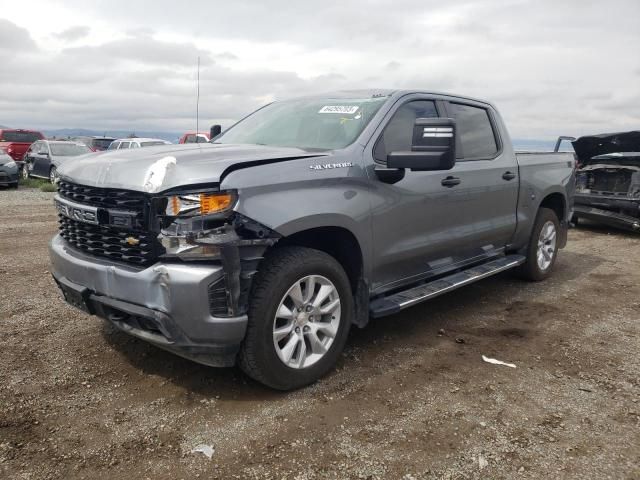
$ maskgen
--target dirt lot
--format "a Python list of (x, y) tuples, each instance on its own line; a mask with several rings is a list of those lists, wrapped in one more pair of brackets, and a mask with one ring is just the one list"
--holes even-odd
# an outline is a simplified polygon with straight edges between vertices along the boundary
[[(335, 372), (314, 386), (289, 394), (268, 391), (233, 369), (218, 370), (200, 366), (149, 346), (63, 304), (49, 273), (46, 244), (57, 228), (50, 193), (24, 189), (0, 193), (0, 477), (21, 479), (104, 478), (275, 478), (279, 479), (348, 478), (591, 478), (640, 479), (640, 237), (593, 228), (572, 230), (568, 248), (561, 253), (554, 277), (545, 283), (528, 285), (505, 273), (390, 318), (374, 321), (364, 330), (353, 329), (348, 348)], [(515, 369), (483, 363), (482, 354), (517, 364)], [(215, 448), (212, 459), (190, 450), (201, 443)]]

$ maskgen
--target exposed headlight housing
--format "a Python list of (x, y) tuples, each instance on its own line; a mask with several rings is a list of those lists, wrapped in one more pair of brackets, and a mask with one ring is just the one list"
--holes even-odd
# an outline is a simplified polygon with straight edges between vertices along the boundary
[(212, 258), (219, 257), (220, 253), (219, 247), (208, 240), (213, 231), (221, 230), (225, 220), (231, 213), (237, 199), (236, 193), (232, 191), (223, 192), (181, 193), (164, 197), (165, 204), (160, 239), (167, 256), (175, 256), (186, 259)]

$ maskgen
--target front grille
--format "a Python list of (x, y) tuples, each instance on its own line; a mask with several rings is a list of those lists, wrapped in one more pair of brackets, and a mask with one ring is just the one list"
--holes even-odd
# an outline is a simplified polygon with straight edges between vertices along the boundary
[(144, 193), (125, 190), (102, 188), (79, 185), (63, 181), (60, 181), (58, 185), (59, 194), (63, 197), (81, 204), (99, 207), (109, 209), (125, 210), (138, 212), (142, 214), (145, 204), (145, 197)]
[[(60, 215), (59, 220), (61, 237), (74, 247), (91, 254), (138, 265), (147, 265), (153, 262), (158, 255), (156, 234), (146, 232), (132, 232), (108, 226), (95, 225), (70, 219)], [(129, 244), (136, 242), (140, 242), (134, 245)]]
[[(59, 215), (60, 235), (72, 246), (87, 253), (117, 261), (143, 266), (152, 264), (162, 252), (162, 248), (157, 238), (157, 233), (144, 230), (147, 200), (143, 193), (117, 189), (91, 187), (60, 181), (58, 187), (59, 196), (79, 204), (98, 207), (98, 215), (99, 225), (83, 222)], [(123, 222), (122, 218), (129, 219)], [(122, 216), (123, 211), (126, 215)]]

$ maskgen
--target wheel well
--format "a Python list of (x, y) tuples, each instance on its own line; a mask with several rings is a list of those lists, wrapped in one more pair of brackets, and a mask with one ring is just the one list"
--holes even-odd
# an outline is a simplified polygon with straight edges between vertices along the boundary
[(278, 241), (274, 248), (281, 248), (287, 246), (300, 246), (317, 249), (326, 253), (334, 257), (343, 267), (349, 278), (354, 293), (357, 288), (359, 280), (362, 274), (363, 261), (361, 248), (356, 238), (349, 230), (339, 227), (318, 227), (293, 234)]
[(549, 208), (555, 212), (560, 222), (564, 222), (566, 219), (566, 204), (565, 199), (563, 195), (559, 193), (552, 193), (543, 199), (540, 205), (540, 208)]

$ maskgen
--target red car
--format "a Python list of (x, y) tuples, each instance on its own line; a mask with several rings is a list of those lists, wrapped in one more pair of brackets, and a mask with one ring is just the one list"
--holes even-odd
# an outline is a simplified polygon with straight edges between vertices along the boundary
[(10, 156), (19, 164), (20, 168), (22, 167), (22, 160), (25, 153), (34, 141), (46, 139), (42, 133), (36, 131), (19, 129), (0, 129), (0, 150), (4, 150)]
[(198, 132), (200, 133), (192, 132), (187, 132), (180, 138), (179, 142), (180, 144), (189, 143), (207, 143), (210, 139), (210, 134), (207, 132)]

